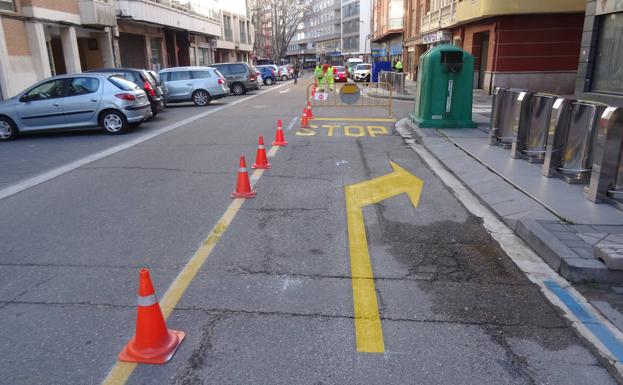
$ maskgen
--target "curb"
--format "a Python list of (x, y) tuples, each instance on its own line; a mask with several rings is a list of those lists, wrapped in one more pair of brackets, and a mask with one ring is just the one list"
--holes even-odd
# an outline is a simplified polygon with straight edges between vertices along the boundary
[[(510, 184), (501, 176), (488, 169), (486, 166), (456, 145), (435, 131), (423, 131), (407, 118), (396, 123), (397, 128), (400, 124), (413, 135), (405, 134), (403, 129), (397, 130), (403, 139), (415, 140), (424, 147), (451, 173), (463, 183), (465, 187), (473, 193), (481, 203), (493, 212), (549, 266), (568, 281), (576, 283), (586, 282), (611, 283), (623, 283), (623, 271), (610, 270), (605, 264), (594, 258), (582, 257), (552, 234), (542, 223), (558, 222), (558, 218), (537, 202)], [(510, 201), (495, 201), (501, 194), (510, 197)], [(482, 189), (485, 184), (490, 186), (493, 193)], [(518, 207), (522, 208), (522, 213), (513, 212)], [(470, 186), (469, 179), (476, 184)], [(482, 170), (474, 173), (474, 169)], [(481, 178), (474, 182), (475, 178)]]

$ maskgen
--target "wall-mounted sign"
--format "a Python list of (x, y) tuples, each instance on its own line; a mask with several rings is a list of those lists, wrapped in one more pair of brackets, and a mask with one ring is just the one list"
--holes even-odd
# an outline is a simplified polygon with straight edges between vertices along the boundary
[(596, 3), (596, 14), (604, 14), (618, 12), (623, 11), (623, 0), (598, 0)]
[(401, 46), (403, 45), (395, 45), (390, 47), (390, 54), (391, 56), (396, 55), (398, 55), (402, 54), (403, 47)]
[(385, 48), (372, 48), (371, 53), (372, 57), (384, 57), (386, 56), (386, 52)]
[(441, 42), (450, 42), (452, 37), (452, 35), (450, 31), (444, 30), (440, 30), (434, 32), (423, 35), (423, 43), (425, 44), (429, 44)]

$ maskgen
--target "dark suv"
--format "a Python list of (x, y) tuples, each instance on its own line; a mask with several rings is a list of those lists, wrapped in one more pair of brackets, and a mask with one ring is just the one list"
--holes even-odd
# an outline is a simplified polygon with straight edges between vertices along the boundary
[(128, 68), (103, 68), (101, 69), (97, 69), (85, 71), (85, 72), (102, 73), (113, 73), (118, 74), (124, 78), (135, 83), (145, 91), (149, 99), (153, 115), (156, 116), (158, 112), (164, 110), (165, 104), (165, 96), (162, 90), (151, 76), (144, 69)]
[(257, 80), (257, 72), (249, 64), (242, 62), (235, 63), (222, 63), (212, 64), (209, 66), (216, 69), (224, 76), (231, 91), (235, 95), (240, 95), (244, 94), (249, 90), (255, 90), (259, 89), (259, 84)]

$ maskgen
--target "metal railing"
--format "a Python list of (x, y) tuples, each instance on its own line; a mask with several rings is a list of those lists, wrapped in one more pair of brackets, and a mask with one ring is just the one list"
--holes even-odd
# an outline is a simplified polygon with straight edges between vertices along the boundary
[[(388, 110), (388, 116), (392, 116), (392, 87), (387, 83), (382, 82), (374, 83), (334, 83), (330, 84), (324, 81), (319, 84), (317, 83), (308, 84), (307, 89), (307, 99), (314, 107), (361, 107), (372, 108), (376, 107)], [(371, 92), (374, 96), (370, 96)]]
[(387, 71), (380, 71), (378, 81), (382, 83), (387, 83), (392, 90), (399, 94), (405, 94), (407, 93), (405, 81), (406, 79), (406, 74), (401, 72)]

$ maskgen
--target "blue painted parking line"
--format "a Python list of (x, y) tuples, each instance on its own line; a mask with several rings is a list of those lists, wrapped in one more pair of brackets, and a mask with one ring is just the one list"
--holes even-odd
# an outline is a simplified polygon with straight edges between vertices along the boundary
[(569, 292), (553, 281), (545, 281), (544, 284), (578, 319), (581, 323), (585, 325), (590, 331), (608, 350), (618, 361), (623, 362), (623, 343), (618, 339), (614, 335), (604, 324), (588, 312)]

